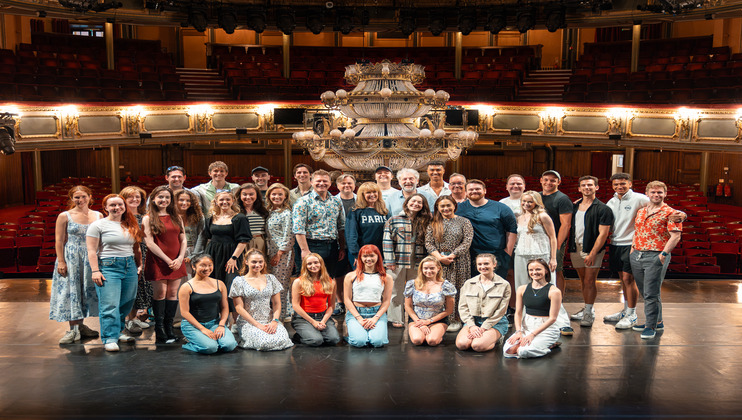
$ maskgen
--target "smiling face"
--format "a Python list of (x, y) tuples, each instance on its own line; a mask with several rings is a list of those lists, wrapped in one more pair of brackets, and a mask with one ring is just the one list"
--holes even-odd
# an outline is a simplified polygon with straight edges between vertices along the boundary
[(86, 192), (82, 191), (77, 191), (73, 194), (72, 199), (72, 201), (75, 205), (76, 207), (81, 208), (87, 207), (90, 201), (90, 197)]
[(262, 255), (258, 253), (250, 254), (250, 255), (247, 261), (247, 266), (250, 272), (257, 273), (261, 273), (265, 265), (265, 261)]
[(174, 190), (178, 190), (183, 188), (183, 184), (185, 180), (185, 176), (182, 171), (177, 170), (173, 170), (166, 176), (166, 180), (170, 188)]
[(342, 193), (348, 194), (352, 194), (355, 189), (355, 182), (352, 177), (347, 176), (342, 178), (341, 179), (338, 183), (337, 183), (339, 191)]
[(172, 200), (172, 196), (170, 192), (165, 190), (158, 193), (154, 198), (154, 202), (160, 211), (167, 209), (170, 204)]
[(659, 187), (655, 188), (647, 189), (646, 194), (649, 198), (652, 204), (656, 206), (662, 204), (667, 194), (664, 188)]
[(454, 195), (460, 196), (465, 193), (465, 179), (460, 176), (452, 176), (449, 180), (449, 187), (451, 191)]
[(388, 170), (384, 169), (379, 169), (375, 174), (375, 179), (378, 184), (383, 185), (389, 185), (392, 179), (392, 174), (393, 173)]
[(423, 199), (419, 196), (413, 196), (408, 200), (407, 205), (408, 210), (413, 214), (415, 214), (421, 210), (423, 209)]
[(218, 196), (216, 202), (222, 212), (228, 212), (231, 208), (234, 203), (234, 201), (230, 193), (223, 193)]
[(317, 257), (313, 256), (308, 256), (305, 261), (306, 261), (306, 267), (308, 272), (314, 275), (318, 275), (320, 273), (321, 269), (321, 263), (319, 259)]
[(598, 187), (593, 180), (584, 180), (580, 182), (579, 189), (583, 196), (588, 197), (594, 197)]
[(533, 280), (537, 281), (541, 281), (545, 279), (546, 274), (546, 270), (544, 266), (537, 262), (533, 262), (528, 265), (528, 269), (529, 277)]
[(481, 200), (485, 197), (486, 190), (481, 184), (475, 183), (471, 183), (466, 186), (467, 196), (470, 200), (475, 202)]
[(556, 192), (560, 183), (559, 179), (555, 175), (551, 174), (547, 174), (542, 176), (540, 180), (542, 187), (544, 193), (548, 195)]
[(212, 169), (209, 174), (212, 178), (212, 182), (216, 183), (220, 183), (224, 182), (226, 177), (228, 173), (226, 169), (221, 167), (217, 167), (213, 169)]
[(312, 186), (315, 191), (319, 194), (326, 193), (328, 190), (331, 183), (330, 177), (326, 175), (316, 175), (312, 180)]
[(373, 207), (374, 205), (378, 200), (378, 193), (377, 191), (372, 189), (367, 191), (363, 193), (364, 199), (366, 200), (368, 208), (369, 207)]
[(517, 197), (525, 191), (525, 181), (521, 178), (516, 176), (512, 176), (508, 181), (506, 185), (506, 189), (511, 196)]
[(277, 188), (270, 192), (269, 200), (275, 208), (280, 208), (286, 199), (287, 198), (285, 193), (281, 188)]
[(437, 275), (440, 270), (438, 266), (435, 262), (429, 261), (427, 261), (422, 264), (422, 274), (428, 279), (435, 279)]
[(208, 277), (213, 271), (213, 261), (209, 258), (202, 258), (194, 265), (194, 270), (196, 274), (202, 277)]
[(612, 182), (612, 187), (615, 193), (616, 192), (620, 197), (627, 193), (629, 189), (633, 186), (631, 181), (627, 179), (614, 179)]
[(139, 192), (135, 192), (127, 197), (126, 200), (126, 204), (129, 209), (135, 212), (140, 205), (142, 200), (141, 198), (141, 194)]
[(487, 257), (478, 257), (476, 260), (477, 269), (479, 273), (488, 277), (493, 273), (496, 265), (491, 258)]
[(178, 209), (183, 212), (187, 211), (191, 206), (192, 204), (191, 198), (189, 194), (187, 193), (183, 193), (178, 196), (177, 203)]
[(245, 208), (251, 209), (256, 199), (257, 194), (253, 188), (243, 188), (240, 193), (240, 198)]
[(445, 199), (438, 202), (437, 206), (437, 210), (444, 218), (449, 219), (454, 217), (454, 213), (457, 206), (451, 200)]
[(400, 185), (403, 191), (407, 193), (412, 193), (416, 191), (417, 183), (418, 185), (418, 180), (413, 174), (405, 172), (399, 180)]
[(112, 197), (107, 200), (105, 204), (105, 208), (107, 212), (112, 218), (116, 219), (120, 218), (125, 213), (126, 207), (124, 200), (118, 197)]
[(428, 165), (427, 169), (427, 173), (429, 177), (432, 182), (437, 182), (441, 181), (444, 174), (445, 170), (444, 166), (440, 165)]
[(537, 204), (534, 199), (530, 194), (526, 194), (522, 196), (521, 197), (521, 207), (525, 214), (526, 213), (530, 213), (534, 211), (534, 210), (537, 206)]
[(310, 179), (311, 174), (310, 174), (309, 170), (305, 167), (298, 167), (295, 172), (294, 177), (300, 185), (301, 184), (306, 184)]
[(267, 189), (269, 180), (270, 180), (270, 176), (268, 172), (262, 171), (258, 171), (253, 173), (251, 177), (253, 181), (259, 188), (263, 190)]
[(364, 265), (364, 269), (367, 271), (371, 271), (375, 266), (378, 260), (378, 256), (374, 253), (368, 253), (368, 252), (361, 255), (360, 258)]

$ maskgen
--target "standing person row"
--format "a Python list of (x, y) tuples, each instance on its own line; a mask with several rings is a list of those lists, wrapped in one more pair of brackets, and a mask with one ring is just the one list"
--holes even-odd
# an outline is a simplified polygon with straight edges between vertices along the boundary
[(418, 191), (418, 185), (420, 176), (418, 171), (410, 168), (403, 168), (398, 171), (396, 176), (402, 191), (393, 191), (385, 196), (386, 205), (391, 216), (399, 215), (403, 210), (403, 202), (412, 195), (418, 193), (425, 197), (428, 203), (429, 208), (433, 210), (436, 199), (434, 195), (430, 193), (422, 191)]
[(291, 302), (289, 296), (289, 292), (291, 288), (291, 277), (294, 261), (293, 254), (295, 238), (292, 232), (292, 221), (289, 197), (289, 189), (282, 184), (277, 183), (270, 186), (266, 192), (268, 203), (269, 215), (266, 222), (268, 258), (274, 275), (281, 285), (281, 314), (280, 319), (285, 322), (290, 319)]
[(154, 188), (150, 197), (147, 215), (143, 219), (144, 233), (148, 251), (145, 262), (145, 277), (153, 284), (153, 295), (152, 306), (155, 319), (155, 327), (156, 341), (172, 343), (178, 340), (173, 330), (173, 322), (178, 306), (177, 296), (180, 283), (187, 277), (186, 266), (183, 262), (185, 258), (187, 243), (182, 220), (176, 213), (172, 191), (166, 185)]
[(385, 268), (389, 271), (394, 279), (394, 283), (388, 315), (389, 320), (394, 327), (400, 328), (404, 326), (404, 298), (403, 294), (405, 282), (416, 277), (418, 265), (427, 254), (425, 247), (425, 240), (426, 232), (432, 218), (426, 199), (420, 194), (414, 194), (405, 200), (403, 214), (391, 217), (385, 224), (383, 241), (384, 259)]
[(118, 341), (129, 342), (135, 339), (125, 333), (125, 317), (132, 309), (136, 295), (138, 272), (142, 265), (140, 244), (142, 233), (133, 215), (128, 210), (123, 198), (117, 194), (110, 194), (103, 199), (102, 205), (108, 216), (91, 222), (86, 232), (86, 245), (93, 281), (96, 285), (98, 299), (101, 336), (106, 351), (119, 351)]
[(69, 329), (58, 342), (62, 344), (70, 344), (83, 338), (98, 338), (98, 333), (83, 324), (85, 318), (98, 315), (98, 299), (86, 248), (86, 233), (89, 226), (94, 222), (102, 218), (102, 214), (89, 208), (92, 203), (92, 193), (88, 187), (77, 185), (68, 190), (69, 209), (58, 216), (55, 228), (55, 250), (57, 255), (52, 280), (49, 318), (56, 321), (69, 323)]
[(199, 203), (204, 214), (209, 214), (213, 202), (217, 194), (223, 192), (230, 192), (239, 187), (238, 184), (227, 182), (226, 178), (228, 174), (228, 166), (223, 161), (215, 161), (210, 164), (208, 168), (208, 173), (212, 180), (194, 187), (191, 191), (195, 193), (199, 198)]

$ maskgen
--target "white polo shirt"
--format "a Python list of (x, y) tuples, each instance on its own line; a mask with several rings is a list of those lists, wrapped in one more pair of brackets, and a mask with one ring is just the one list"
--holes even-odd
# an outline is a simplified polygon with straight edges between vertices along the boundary
[(607, 206), (610, 208), (614, 215), (614, 227), (610, 237), (611, 245), (618, 246), (631, 246), (635, 230), (634, 221), (639, 209), (647, 206), (650, 200), (647, 196), (629, 189), (620, 200), (617, 193), (607, 202)]

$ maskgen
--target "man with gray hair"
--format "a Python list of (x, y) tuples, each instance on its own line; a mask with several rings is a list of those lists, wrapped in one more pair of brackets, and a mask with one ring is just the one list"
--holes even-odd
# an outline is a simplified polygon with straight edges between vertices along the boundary
[(419, 172), (410, 168), (404, 168), (399, 170), (396, 175), (401, 189), (402, 190), (389, 195), (386, 201), (387, 206), (389, 209), (389, 216), (398, 216), (403, 210), (403, 205), (405, 200), (412, 195), (416, 193), (419, 193), (425, 197), (429, 205), (431, 212), (433, 212), (436, 199), (437, 198), (428, 192), (420, 191), (417, 188), (419, 181)]

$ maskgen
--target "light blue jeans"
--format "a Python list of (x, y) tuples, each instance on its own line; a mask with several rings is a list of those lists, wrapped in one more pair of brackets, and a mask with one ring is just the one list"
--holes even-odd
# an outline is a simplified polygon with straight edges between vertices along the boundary
[[(184, 318), (181, 322), (181, 331), (189, 343), (182, 346), (183, 349), (204, 354), (213, 354), (220, 350), (224, 352), (231, 352), (236, 348), (237, 343), (231, 331), (226, 327), (222, 338), (215, 340), (208, 337)], [(216, 319), (211, 321), (200, 323), (206, 328), (212, 331), (216, 330), (218, 326), (218, 320)]]
[(101, 330), (101, 339), (104, 344), (116, 343), (125, 326), (125, 316), (132, 310), (136, 296), (138, 279), (137, 268), (133, 256), (127, 257), (117, 257), (98, 259), (99, 268), (105, 279), (102, 286), (95, 286), (98, 297), (99, 315)]
[[(348, 335), (346, 338), (349, 344), (355, 347), (364, 347), (370, 344), (374, 347), (381, 347), (388, 344), (387, 315), (385, 312), (378, 320), (374, 329), (367, 330), (354, 318), (350, 311), (346, 309), (346, 315), (345, 319)], [(372, 307), (355, 307), (362, 318), (370, 318), (376, 315), (381, 305)]]

